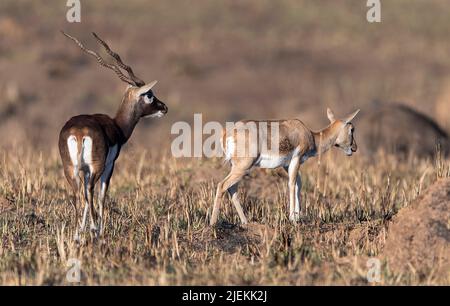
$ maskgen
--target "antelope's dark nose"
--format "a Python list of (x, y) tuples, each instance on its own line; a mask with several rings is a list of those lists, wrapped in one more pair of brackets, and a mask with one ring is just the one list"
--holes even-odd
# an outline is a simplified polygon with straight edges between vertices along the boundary
[(168, 112), (168, 108), (165, 103), (155, 97), (156, 98), (157, 108), (159, 110), (163, 113), (166, 114)]
[(167, 114), (168, 110), (168, 108), (163, 102), (163, 108), (162, 112), (165, 114)]

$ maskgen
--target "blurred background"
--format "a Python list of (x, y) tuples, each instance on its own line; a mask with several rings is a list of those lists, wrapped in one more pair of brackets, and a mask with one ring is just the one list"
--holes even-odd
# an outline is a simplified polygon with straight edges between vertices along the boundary
[(89, 49), (100, 50), (90, 33), (95, 30), (132, 67), (137, 75), (146, 81), (160, 80), (154, 92), (169, 106), (169, 113), (165, 118), (144, 120), (139, 124), (131, 141), (131, 147), (141, 146), (151, 149), (170, 142), (170, 125), (179, 120), (193, 122), (193, 113), (202, 113), (204, 121), (233, 121), (246, 118), (299, 118), (315, 130), (327, 124), (326, 107), (331, 107), (339, 117), (359, 107), (364, 111), (380, 102), (385, 103), (401, 102), (433, 118), (445, 130), (450, 131), (450, 6), (447, 0), (408, 0), (382, 1), (382, 23), (368, 23), (366, 1), (356, 0), (312, 1), (303, 0), (189, 1), (180, 0), (162, 1), (135, 0), (81, 1), (81, 23), (68, 23), (66, 1), (43, 1), (1, 0), (0, 5), (0, 127), (3, 132), (0, 138), (0, 146), (8, 149), (20, 146), (31, 145), (44, 151), (56, 149), (59, 130), (70, 116), (82, 113), (104, 113), (114, 116), (126, 86), (113, 72), (100, 66), (60, 33), (62, 29), (82, 40)]

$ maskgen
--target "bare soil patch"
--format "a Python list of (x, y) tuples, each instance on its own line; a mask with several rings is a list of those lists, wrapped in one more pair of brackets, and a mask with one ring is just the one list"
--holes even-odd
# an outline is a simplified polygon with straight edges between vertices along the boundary
[(394, 218), (393, 222), (390, 226), (388, 235), (384, 250), (384, 254), (390, 267), (394, 272), (406, 269), (411, 269), (420, 275), (431, 275), (428, 273), (433, 273), (437, 277), (450, 278), (450, 179), (442, 179), (433, 184), (426, 192), (411, 205), (401, 210)]

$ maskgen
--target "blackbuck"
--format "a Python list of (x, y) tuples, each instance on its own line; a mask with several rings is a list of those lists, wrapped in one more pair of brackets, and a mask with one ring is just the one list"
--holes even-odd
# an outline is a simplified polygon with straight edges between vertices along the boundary
[[(75, 239), (79, 240), (79, 232), (84, 231), (89, 210), (90, 220), (90, 228), (95, 237), (103, 232), (104, 204), (116, 160), (119, 155), (122, 146), (127, 142), (139, 120), (143, 117), (160, 117), (167, 113), (168, 109), (164, 103), (157, 99), (152, 90), (157, 82), (155, 81), (147, 84), (136, 76), (131, 68), (123, 63), (119, 55), (111, 50), (107, 44), (94, 33), (93, 35), (97, 41), (113, 59), (113, 64), (108, 63), (97, 53), (88, 49), (77, 39), (63, 32), (64, 35), (73, 41), (85, 52), (95, 58), (99, 64), (114, 71), (121, 80), (129, 84), (125, 91), (120, 105), (114, 118), (104, 114), (82, 115), (75, 116), (68, 120), (60, 132), (59, 139), (59, 149), (65, 175), (74, 193), (74, 201), (76, 226)], [(77, 204), (80, 185), (80, 175), (83, 180), (84, 188), (84, 209), (80, 225), (79, 221)], [(98, 199), (98, 217), (94, 205), (94, 188), (99, 179), (101, 184)], [(126, 76), (121, 69), (126, 70)]]
[(309, 158), (324, 153), (333, 146), (337, 147), (343, 151), (346, 155), (350, 156), (358, 149), (354, 137), (354, 127), (351, 122), (358, 113), (359, 109), (342, 120), (336, 119), (332, 111), (327, 108), (327, 114), (330, 124), (325, 128), (317, 132), (311, 130), (299, 120), (280, 120), (258, 121), (250, 120), (238, 122), (234, 127), (228, 130), (223, 130), (221, 141), (222, 148), (225, 155), (225, 160), (231, 162), (231, 172), (218, 184), (210, 224), (215, 225), (218, 219), (220, 204), (223, 194), (228, 191), (242, 223), (246, 225), (247, 221), (238, 198), (238, 184), (242, 179), (253, 167), (266, 168), (275, 168), (282, 167), (287, 171), (289, 178), (289, 219), (294, 222), (299, 221), (301, 213), (305, 213), (303, 207), (300, 211), (301, 199), (301, 189), (302, 185), (299, 170), (300, 165)]

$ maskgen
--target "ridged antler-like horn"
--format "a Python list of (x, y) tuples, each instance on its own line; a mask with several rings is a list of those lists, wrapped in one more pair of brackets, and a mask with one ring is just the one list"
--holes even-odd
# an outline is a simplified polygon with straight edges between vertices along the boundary
[(145, 85), (145, 82), (136, 76), (133, 71), (131, 67), (125, 64), (124, 64), (122, 60), (118, 54), (111, 50), (107, 43), (100, 38), (95, 32), (92, 32), (93, 37), (94, 36), (98, 43), (102, 45), (105, 49), (107, 53), (115, 59), (118, 66), (123, 69), (126, 70), (129, 76), (136, 84), (138, 87)]
[(139, 85), (133, 80), (131, 78), (124, 75), (118, 66), (112, 64), (106, 63), (102, 57), (100, 55), (93, 51), (86, 48), (79, 40), (63, 31), (60, 32), (73, 41), (86, 53), (96, 58), (97, 62), (101, 65), (114, 71), (121, 80), (131, 85), (140, 87), (142, 85)]

